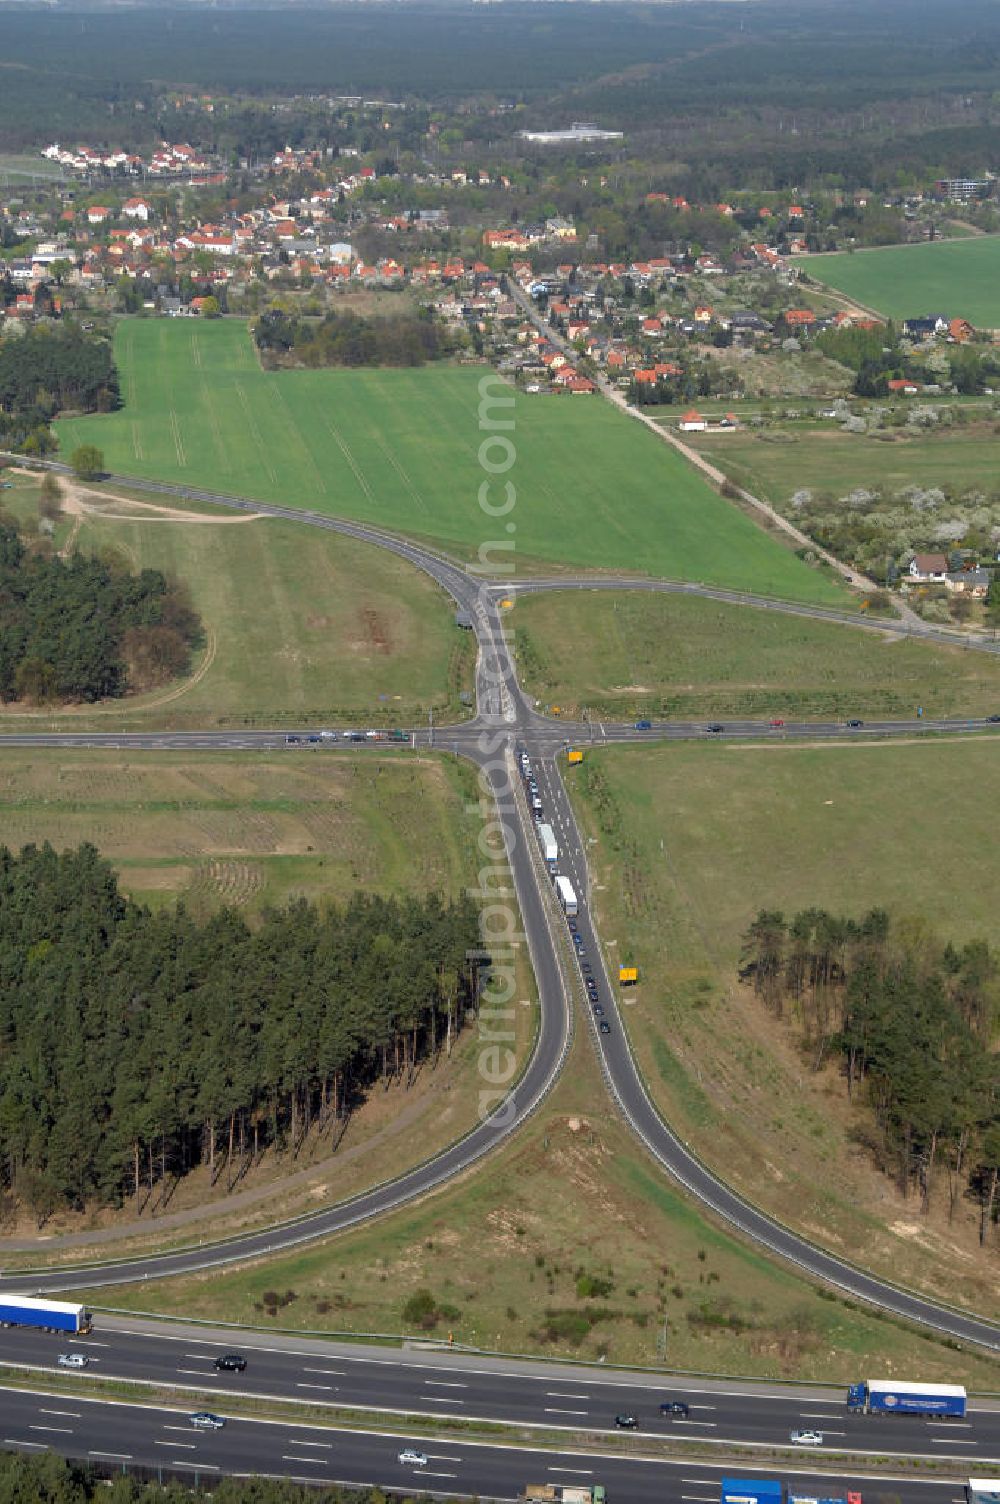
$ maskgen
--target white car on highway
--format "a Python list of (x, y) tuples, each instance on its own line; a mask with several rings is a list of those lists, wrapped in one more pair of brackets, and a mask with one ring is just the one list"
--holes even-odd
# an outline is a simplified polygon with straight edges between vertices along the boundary
[(811, 1428), (793, 1430), (790, 1434), (790, 1439), (793, 1444), (807, 1446), (815, 1446), (822, 1445), (824, 1441), (824, 1436), (822, 1432)]
[(80, 1369), (85, 1368), (89, 1363), (89, 1358), (87, 1354), (76, 1352), (58, 1354), (57, 1365), (65, 1368)]
[(193, 1413), (189, 1416), (189, 1422), (194, 1428), (215, 1430), (225, 1428), (225, 1419), (211, 1412), (201, 1411)]
[(407, 1448), (399, 1453), (398, 1458), (399, 1463), (405, 1465), (421, 1466), (426, 1466), (428, 1460), (425, 1454), (413, 1448)]

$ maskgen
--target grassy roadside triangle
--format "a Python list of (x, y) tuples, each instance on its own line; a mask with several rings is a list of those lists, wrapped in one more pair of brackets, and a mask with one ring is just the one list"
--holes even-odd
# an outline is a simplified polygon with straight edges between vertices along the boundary
[(1000, 657), (789, 615), (706, 600), (637, 592), (554, 593), (523, 596), (507, 620), (524, 686), (544, 704), (558, 704), (568, 717), (586, 708), (593, 719), (630, 719), (634, 716), (689, 718), (724, 716), (801, 719), (913, 717), (920, 706), (928, 717), (977, 716), (1000, 710)]
[[(314, 1332), (406, 1331), (402, 1307), (417, 1289), (430, 1289), (440, 1315), (424, 1332), (482, 1348), (678, 1369), (845, 1381), (876, 1364), (995, 1386), (996, 1365), (823, 1293), (708, 1222), (644, 1157), (625, 1128), (608, 1113), (590, 1043), (582, 1029), (556, 1091), (514, 1142), (456, 1185), (372, 1226), (283, 1257), (229, 1271), (91, 1292), (94, 1304), (260, 1325), (260, 1292), (276, 1284), (293, 1292), (280, 1324)], [(664, 1316), (667, 1322), (667, 1359), (658, 1358)]]

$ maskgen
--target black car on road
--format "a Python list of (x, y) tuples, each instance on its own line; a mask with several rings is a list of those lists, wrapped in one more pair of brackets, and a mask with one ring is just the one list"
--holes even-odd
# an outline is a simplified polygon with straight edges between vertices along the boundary
[(230, 1372), (242, 1372), (246, 1370), (248, 1360), (241, 1354), (230, 1353), (218, 1356), (213, 1363), (216, 1370)]

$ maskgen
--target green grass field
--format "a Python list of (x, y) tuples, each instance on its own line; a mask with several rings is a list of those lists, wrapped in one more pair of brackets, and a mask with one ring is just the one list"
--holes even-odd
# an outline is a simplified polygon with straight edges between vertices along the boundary
[(983, 235), (950, 242), (923, 244), (793, 258), (798, 266), (816, 281), (830, 286), (886, 316), (897, 319), (939, 312), (950, 318), (963, 317), (977, 327), (989, 329), (1000, 326), (1000, 235)]
[(642, 714), (683, 718), (724, 715), (802, 718), (912, 716), (920, 705), (930, 717), (1000, 711), (1000, 661), (981, 653), (929, 645), (817, 621), (692, 598), (640, 593), (555, 592), (521, 597), (509, 621), (523, 682), (532, 694), (574, 716), (585, 706), (592, 717), (620, 719)]
[(475, 871), (475, 823), (463, 818), (463, 804), (475, 786), (473, 770), (453, 760), (405, 753), (356, 756), (332, 750), (223, 753), (144, 752), (138, 755), (81, 750), (34, 749), (28, 752), (0, 749), (0, 807), (4, 843), (13, 849), (48, 840), (57, 850), (92, 841), (120, 872), (123, 887), (140, 901), (161, 904), (179, 897), (202, 913), (228, 902), (250, 914), (300, 894), (316, 901), (344, 899), (358, 888), (389, 893), (440, 891), (457, 894)]
[(979, 936), (1000, 944), (995, 892), (1000, 875), (1000, 852), (988, 817), (969, 816), (971, 790), (976, 810), (989, 811), (1000, 792), (1000, 739), (832, 746), (679, 746), (591, 751), (569, 780), (590, 846), (594, 899), (611, 958), (639, 965), (640, 986), (623, 997), (623, 1013), (646, 1081), (671, 1122), (707, 1160), (755, 1201), (821, 1242), (896, 1279), (985, 1310), (999, 1310), (994, 1253), (979, 1250), (977, 1207), (961, 1198), (950, 1225), (943, 1178), (927, 1218), (900, 1195), (863, 1146), (872, 1130), (868, 1114), (851, 1106), (835, 1063), (817, 1074), (797, 1046), (794, 1016), (779, 1022), (736, 980), (742, 933), (761, 906), (791, 913), (813, 905), (856, 916), (875, 904), (912, 923), (916, 945), (923, 924), (958, 942)]
[[(455, 626), (453, 602), (421, 572), (380, 549), (276, 519), (237, 523), (201, 507), (190, 519), (108, 499), (108, 516), (88, 512), (72, 541), (84, 552), (116, 551), (133, 570), (155, 567), (186, 582), (205, 626), (207, 645), (189, 677), (159, 690), (94, 707), (70, 707), (59, 717), (46, 710), (45, 723), (68, 717), (76, 724), (138, 723), (177, 727), (214, 725), (294, 725), (358, 719), (377, 724), (423, 724), (431, 707), (440, 718), (458, 719), (464, 713), (458, 694), (473, 687), (474, 644), (469, 633)], [(37, 513), (37, 484), (19, 479), (14, 489), (0, 493), (0, 504), (24, 520)], [(0, 726), (38, 722), (11, 704), (0, 713)], [(74, 519), (68, 516), (56, 526), (56, 545), (68, 543)]]
[(726, 435), (687, 435), (696, 448), (734, 477), (784, 511), (794, 491), (804, 488), (837, 497), (857, 487), (879, 488), (889, 495), (911, 484), (946, 487), (956, 494), (975, 487), (989, 494), (997, 485), (997, 438), (992, 421), (934, 433), (898, 431), (892, 439), (843, 433), (832, 427), (814, 428), (796, 424), (779, 431), (787, 437), (777, 443), (743, 432)]
[[(493, 419), (513, 420), (514, 465), (507, 474), (488, 477), (480, 462), (479, 391), (486, 368), (432, 367), (427, 369), (263, 373), (243, 324), (136, 320), (119, 324), (116, 348), (125, 407), (113, 415), (62, 421), (57, 429), (64, 454), (83, 442), (94, 442), (116, 472), (198, 485), (361, 519), (436, 541), (471, 558), (486, 544), (515, 544), (514, 553), (493, 549), (492, 568), (507, 561), (651, 573), (732, 585), (796, 599), (844, 600), (840, 587), (824, 573), (810, 569), (709, 488), (680, 458), (603, 401), (518, 400), (513, 410), (493, 407)], [(484, 480), (490, 504), (503, 504), (505, 480), (516, 488), (516, 503), (508, 516), (488, 518), (477, 500)], [(506, 462), (498, 431), (486, 460)]]

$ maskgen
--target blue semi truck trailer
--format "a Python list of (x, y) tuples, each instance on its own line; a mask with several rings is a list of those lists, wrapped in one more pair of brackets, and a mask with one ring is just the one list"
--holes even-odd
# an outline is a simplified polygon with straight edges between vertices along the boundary
[(862, 1413), (885, 1414), (935, 1415), (960, 1418), (966, 1415), (967, 1395), (964, 1386), (882, 1380), (867, 1380), (851, 1385), (847, 1397), (847, 1410)]
[(92, 1313), (82, 1305), (22, 1296), (0, 1290), (0, 1327), (25, 1327), (54, 1332), (81, 1334), (89, 1333), (92, 1329)]
[(828, 1496), (805, 1492), (785, 1486), (779, 1479), (767, 1479), (722, 1478), (720, 1504), (862, 1504), (861, 1493), (851, 1492)]

